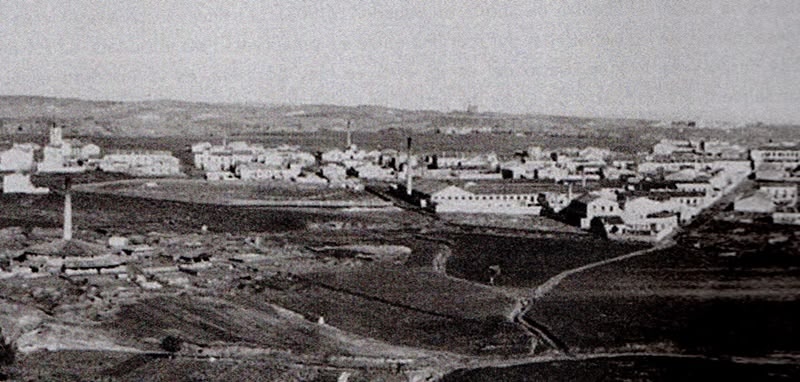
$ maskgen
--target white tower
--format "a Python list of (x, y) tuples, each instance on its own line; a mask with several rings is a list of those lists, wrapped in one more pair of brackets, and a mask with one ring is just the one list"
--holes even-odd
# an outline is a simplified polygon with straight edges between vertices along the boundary
[(50, 146), (61, 146), (63, 143), (63, 136), (62, 127), (59, 126), (54, 122), (50, 130)]
[(348, 120), (347, 123), (347, 144), (346, 148), (348, 149), (352, 147), (352, 140), (350, 126), (351, 128), (351, 120)]

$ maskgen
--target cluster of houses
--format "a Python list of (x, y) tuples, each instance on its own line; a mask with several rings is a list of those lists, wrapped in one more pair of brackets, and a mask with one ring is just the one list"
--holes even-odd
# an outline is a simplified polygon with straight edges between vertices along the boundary
[[(743, 213), (770, 214), (774, 223), (800, 224), (797, 202), (797, 185), (800, 181), (800, 144), (773, 144), (752, 149), (718, 140), (686, 140), (664, 139), (654, 145), (650, 154), (623, 154), (600, 148), (546, 150), (533, 146), (501, 160), (495, 153), (444, 152), (412, 154), (410, 138), (407, 151), (389, 150), (364, 150), (353, 144), (348, 130), (346, 148), (314, 153), (303, 151), (297, 146), (284, 145), (270, 148), (242, 141), (224, 142), (220, 145), (203, 142), (192, 145), (194, 164), (211, 181), (284, 181), (363, 188), (362, 181), (379, 181), (393, 184), (415, 203), (438, 213), (483, 213), (551, 216), (590, 230), (599, 230), (610, 237), (660, 240), (682, 225), (690, 222), (703, 210), (731, 191), (752, 175), (757, 181), (756, 190), (735, 200), (734, 210)], [(136, 176), (182, 176), (180, 161), (167, 151), (130, 151), (109, 153), (100, 159), (100, 147), (62, 138), (61, 128), (54, 125), (41, 162), (34, 162), (34, 154), (39, 148), (32, 144), (17, 144), (0, 154), (0, 170), (13, 173), (3, 177), (4, 192), (44, 193), (48, 190), (30, 184), (29, 172), (77, 172), (92, 166), (106, 172), (121, 172)]]
[(612, 238), (657, 241), (667, 236), (681, 225), (689, 223), (701, 212), (742, 183), (753, 172), (747, 149), (719, 141), (689, 141), (663, 140), (653, 147), (653, 153), (629, 159), (604, 149), (593, 148), (560, 150), (549, 153), (535, 146), (505, 162), (486, 160), (479, 166), (464, 166), (464, 162), (448, 170), (454, 174), (479, 168), (490, 175), (492, 166), (498, 167), (493, 176), (437, 179), (426, 178), (424, 168), (419, 170), (419, 180), (414, 187), (410, 181), (397, 187), (404, 188), (413, 201), (438, 213), (479, 213), (545, 215), (591, 230), (597, 230)]
[(303, 151), (297, 146), (283, 145), (271, 148), (266, 148), (259, 144), (252, 144), (243, 141), (225, 142), (218, 146), (205, 142), (195, 143), (191, 149), (194, 156), (194, 164), (196, 168), (205, 171), (205, 178), (212, 181), (231, 180), (266, 181), (288, 181), (300, 183), (313, 183), (360, 187), (360, 179), (390, 181), (398, 178), (400, 171), (405, 165), (406, 156), (399, 155), (396, 150), (378, 150), (366, 151), (353, 144), (348, 133), (348, 141), (345, 150), (337, 148), (325, 152), (313, 153)]
[(284, 145), (274, 148), (265, 148), (259, 144), (252, 144), (242, 141), (225, 142), (221, 145), (213, 145), (207, 142), (203, 142), (192, 145), (195, 167), (204, 171), (207, 180), (276, 180), (325, 181), (314, 175), (304, 175), (302, 169), (315, 163), (316, 159), (313, 154), (301, 151), (297, 146)]
[[(101, 156), (101, 147), (92, 143), (84, 143), (79, 140), (63, 138), (63, 127), (54, 123), (50, 129), (48, 144), (43, 147), (33, 143), (15, 143), (8, 149), (0, 152), (0, 170), (3, 174), (3, 193), (30, 193), (37, 194), (50, 192), (47, 188), (33, 186), (30, 177), (31, 173), (49, 174), (60, 174), (79, 173), (94, 169), (99, 169), (106, 172), (118, 172), (136, 176), (172, 176), (181, 175), (180, 161), (169, 152), (161, 151), (138, 151), (116, 152)], [(42, 155), (36, 155), (40, 150)]]
[(794, 143), (781, 143), (762, 146), (751, 151), (751, 155), (756, 182), (756, 187), (734, 203), (734, 211), (748, 216), (757, 217), (769, 216), (774, 224), (785, 224), (800, 225), (800, 207), (798, 203), (798, 184), (800, 184), (800, 144)]
[(134, 176), (150, 177), (155, 176), (178, 176), (182, 175), (181, 167), (179, 159), (173, 156), (171, 152), (167, 151), (147, 150), (127, 150), (125, 151), (116, 151), (105, 155), (99, 163), (98, 168), (105, 172), (112, 172), (125, 173)]

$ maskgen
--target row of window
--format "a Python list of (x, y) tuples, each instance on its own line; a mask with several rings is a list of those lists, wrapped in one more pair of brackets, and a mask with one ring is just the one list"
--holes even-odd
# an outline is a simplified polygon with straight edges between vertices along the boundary
[[(602, 212), (606, 212), (606, 206), (601, 204), (600, 209)], [(613, 212), (615, 210), (614, 206), (608, 206), (608, 210), (609, 212)], [(592, 210), (596, 212), (598, 206), (596, 205), (592, 205)]]
[(535, 200), (535, 195), (487, 195), (465, 196), (461, 196), (439, 196), (433, 197), (433, 200)]
[(793, 199), (797, 197), (797, 193), (796, 192), (788, 191), (784, 189), (785, 190), (769, 190), (770, 195), (774, 198), (779, 199)]
[(767, 151), (763, 153), (764, 157), (800, 157), (800, 151), (781, 151), (775, 152)]

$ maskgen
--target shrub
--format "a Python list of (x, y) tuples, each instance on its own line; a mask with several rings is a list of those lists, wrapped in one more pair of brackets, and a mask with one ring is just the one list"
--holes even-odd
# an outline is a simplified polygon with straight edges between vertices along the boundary
[(177, 352), (181, 350), (183, 341), (179, 338), (174, 336), (169, 335), (162, 340), (161, 345), (162, 349), (168, 352), (173, 353)]
[(12, 365), (14, 363), (16, 356), (16, 346), (11, 342), (7, 342), (1, 330), (0, 331), (0, 367)]

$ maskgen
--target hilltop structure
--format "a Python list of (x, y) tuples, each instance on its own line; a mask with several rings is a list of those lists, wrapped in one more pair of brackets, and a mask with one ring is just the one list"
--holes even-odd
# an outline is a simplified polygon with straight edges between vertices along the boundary
[(74, 173), (86, 171), (89, 160), (96, 160), (101, 155), (101, 150), (99, 146), (90, 143), (86, 144), (76, 140), (67, 140), (63, 139), (63, 127), (53, 123), (50, 131), (49, 142), (43, 149), (43, 160), (37, 164), (37, 171), (43, 173)]

